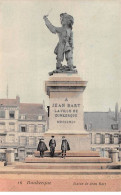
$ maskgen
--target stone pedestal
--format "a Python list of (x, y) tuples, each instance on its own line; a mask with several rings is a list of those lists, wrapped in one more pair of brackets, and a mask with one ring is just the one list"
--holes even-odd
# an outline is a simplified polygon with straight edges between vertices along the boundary
[[(70, 144), (71, 150), (90, 150), (90, 143), (89, 134), (84, 130), (83, 109), (83, 92), (86, 87), (87, 82), (82, 80), (78, 74), (77, 73), (73, 74), (67, 73), (59, 73), (57, 74), (53, 74), (55, 75), (49, 77), (49, 80), (45, 82), (45, 87), (46, 93), (49, 97), (49, 103), (50, 101), (49, 108), (49, 128), (47, 132), (45, 134), (45, 140), (50, 139), (51, 135), (55, 135), (55, 139), (56, 139), (58, 144), (61, 145), (61, 140), (63, 135), (64, 136), (66, 137)], [(57, 146), (59, 147), (58, 150), (61, 146)]]
[(14, 149), (10, 148), (11, 149), (7, 149), (5, 150), (6, 154), (6, 161), (7, 165), (12, 164), (14, 161)]
[(110, 152), (110, 156), (112, 160), (112, 162), (118, 162), (118, 158), (119, 152), (117, 149), (112, 149)]

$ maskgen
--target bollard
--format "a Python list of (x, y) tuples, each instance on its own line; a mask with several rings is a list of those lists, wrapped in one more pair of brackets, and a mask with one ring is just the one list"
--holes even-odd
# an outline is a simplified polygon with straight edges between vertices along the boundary
[(121, 161), (121, 148), (119, 148), (119, 161)]
[(116, 149), (112, 149), (110, 152), (110, 157), (111, 155), (112, 162), (118, 162), (118, 157), (119, 151)]
[(6, 154), (6, 163), (7, 165), (11, 165), (14, 161), (14, 149), (10, 148), (5, 150)]

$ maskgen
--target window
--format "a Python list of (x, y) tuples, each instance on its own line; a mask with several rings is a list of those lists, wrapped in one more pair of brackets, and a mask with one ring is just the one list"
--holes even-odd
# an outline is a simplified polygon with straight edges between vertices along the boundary
[(8, 139), (10, 143), (14, 143), (15, 141), (15, 135), (14, 134), (10, 134)]
[(26, 132), (26, 126), (21, 126), (21, 132)]
[(92, 123), (87, 124), (89, 125), (85, 124), (84, 128), (87, 130), (92, 130)]
[(33, 155), (33, 152), (29, 151), (28, 150), (27, 155)]
[(25, 136), (21, 136), (20, 139), (20, 145), (26, 145), (26, 137)]
[(110, 134), (105, 134), (105, 144), (110, 144)]
[(35, 133), (35, 125), (29, 125), (29, 132), (33, 133), (34, 131)]
[(15, 111), (9, 111), (9, 117), (10, 119), (14, 119), (15, 117)]
[(0, 153), (0, 161), (6, 161), (6, 154), (4, 153)]
[(43, 125), (42, 133), (43, 132), (45, 132), (45, 125)]
[(19, 153), (19, 158), (20, 160), (24, 160), (25, 158), (25, 150), (23, 149), (24, 150), (21, 149)]
[(96, 136), (96, 144), (101, 144), (101, 134), (97, 133)]
[(21, 119), (24, 120), (26, 119), (26, 116), (25, 115), (21, 115)]
[(42, 129), (43, 125), (38, 125), (38, 133), (42, 133)]
[(5, 136), (0, 136), (0, 144), (4, 143), (5, 141)]
[(114, 134), (114, 144), (119, 144), (119, 135), (118, 134)]
[(11, 131), (14, 131), (15, 129), (15, 123), (9, 123), (9, 127)]
[(38, 124), (38, 132), (41, 133), (45, 132), (45, 125), (40, 124), (39, 126)]
[(2, 122), (0, 124), (0, 129), (3, 130), (5, 129), (5, 124), (6, 123)]
[(113, 130), (118, 130), (118, 124), (112, 124), (111, 127)]
[(38, 117), (38, 120), (42, 120), (42, 116), (40, 114)]
[(29, 144), (30, 146), (34, 146), (35, 144), (35, 137), (29, 137)]
[(0, 112), (0, 118), (5, 118), (5, 112), (6, 111), (2, 110)]

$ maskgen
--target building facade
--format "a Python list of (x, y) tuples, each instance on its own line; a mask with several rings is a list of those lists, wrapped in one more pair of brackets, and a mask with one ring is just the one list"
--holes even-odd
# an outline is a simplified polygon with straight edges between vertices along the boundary
[(108, 151), (117, 149), (119, 152), (119, 160), (121, 160), (121, 112), (118, 111), (118, 104), (116, 104), (115, 109), (115, 111), (111, 111), (110, 108), (108, 112), (86, 112), (84, 113), (84, 117), (85, 129), (89, 132), (90, 136), (91, 144), (91, 150), (95, 151), (99, 151), (101, 156), (106, 156)]
[(5, 158), (5, 150), (9, 148), (14, 148), (15, 150), (15, 160), (19, 160), (20, 161), (24, 160), (25, 156), (32, 155), (35, 150), (36, 150), (39, 139), (44, 133), (47, 129), (47, 114), (45, 110), (44, 105), (40, 104), (26, 103), (20, 103), (20, 99), (17, 95), (16, 99), (0, 99), (0, 160), (4, 160)]

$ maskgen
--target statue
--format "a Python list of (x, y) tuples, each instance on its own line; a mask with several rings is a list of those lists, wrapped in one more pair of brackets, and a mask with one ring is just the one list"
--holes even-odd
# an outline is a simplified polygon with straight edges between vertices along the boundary
[[(56, 59), (57, 61), (56, 66), (56, 70), (52, 72), (60, 73), (61, 72), (66, 72), (70, 71), (72, 72), (76, 72), (78, 71), (74, 70), (75, 66), (73, 66), (73, 35), (72, 28), (74, 21), (73, 17), (72, 16), (67, 14), (68, 13), (63, 13), (61, 14), (60, 15), (60, 19), (62, 27), (56, 27), (52, 25), (48, 18), (48, 15), (45, 15), (43, 18), (45, 22), (46, 25), (51, 32), (55, 34), (57, 33), (59, 37), (59, 41), (54, 51), (54, 52), (57, 56)], [(62, 63), (64, 59), (64, 55), (67, 62), (67, 66), (64, 66), (60, 63)]]

